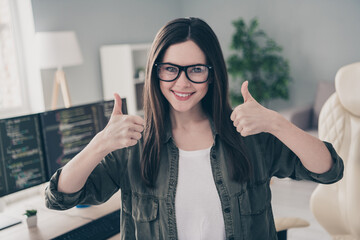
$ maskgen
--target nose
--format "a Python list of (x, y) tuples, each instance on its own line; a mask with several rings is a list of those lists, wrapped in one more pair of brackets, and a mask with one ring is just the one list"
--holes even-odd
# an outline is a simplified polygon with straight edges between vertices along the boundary
[(176, 84), (182, 86), (186, 86), (186, 87), (191, 85), (191, 84), (187, 77), (185, 73), (185, 71), (181, 71), (180, 75), (176, 81)]

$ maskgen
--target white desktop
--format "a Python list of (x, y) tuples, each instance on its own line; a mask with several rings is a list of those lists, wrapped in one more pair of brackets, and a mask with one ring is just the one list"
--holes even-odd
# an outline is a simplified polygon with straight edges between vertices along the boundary
[[(30, 192), (18, 199), (11, 200), (11, 196), (6, 196), (12, 202), (7, 202), (3, 212), (0, 213), (4, 217), (9, 217), (24, 220), (19, 224), (17, 224), (4, 229), (0, 230), (0, 239), (9, 240), (16, 240), (20, 239), (25, 240), (44, 240), (53, 238), (77, 228), (120, 208), (121, 196), (120, 191), (117, 193), (105, 203), (100, 205), (83, 208), (75, 208), (63, 211), (57, 211), (46, 208), (45, 203), (44, 189), (47, 184), (44, 184), (25, 191)], [(28, 228), (23, 214), (28, 209), (36, 209), (38, 217), (37, 226), (35, 227)], [(110, 238), (111, 239), (120, 239), (120, 233)]]

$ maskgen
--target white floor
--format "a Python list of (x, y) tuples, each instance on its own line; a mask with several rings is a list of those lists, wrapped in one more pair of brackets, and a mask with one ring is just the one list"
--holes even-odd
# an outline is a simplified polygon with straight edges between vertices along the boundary
[(310, 227), (302, 228), (292, 229), (288, 231), (288, 240), (330, 240), (332, 239), (328, 233), (322, 228), (316, 220), (311, 211), (309, 205), (310, 198), (311, 194), (317, 185), (317, 183), (306, 181), (296, 181), (288, 179), (278, 179), (274, 178), (271, 185), (272, 193), (272, 202), (273, 212), (275, 217), (298, 217), (306, 220), (310, 223)]

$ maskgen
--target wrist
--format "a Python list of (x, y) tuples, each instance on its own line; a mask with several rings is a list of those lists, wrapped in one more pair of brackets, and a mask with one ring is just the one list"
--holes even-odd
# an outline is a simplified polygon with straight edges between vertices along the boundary
[(289, 123), (282, 115), (275, 111), (271, 110), (269, 110), (270, 112), (270, 118), (268, 132), (273, 135), (276, 136), (283, 130), (284, 130), (287, 128), (287, 124)]
[(92, 139), (88, 145), (90, 147), (93, 149), (95, 155), (100, 157), (101, 159), (111, 152), (111, 150), (107, 149), (106, 145), (107, 147), (106, 141), (104, 138), (104, 136), (103, 131), (100, 131), (100, 132), (96, 134), (94, 138)]

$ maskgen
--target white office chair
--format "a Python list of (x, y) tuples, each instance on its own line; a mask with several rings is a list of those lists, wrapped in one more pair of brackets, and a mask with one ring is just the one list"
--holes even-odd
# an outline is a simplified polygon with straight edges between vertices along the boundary
[(342, 67), (337, 73), (335, 79), (335, 85), (336, 91), (327, 101), (322, 108), (319, 119), (319, 138), (332, 143), (335, 149), (344, 162), (344, 174), (343, 179), (334, 184), (328, 185), (318, 185), (311, 196), (310, 203), (311, 210), (317, 220), (334, 239), (341, 240), (350, 240), (360, 239), (360, 62)]

